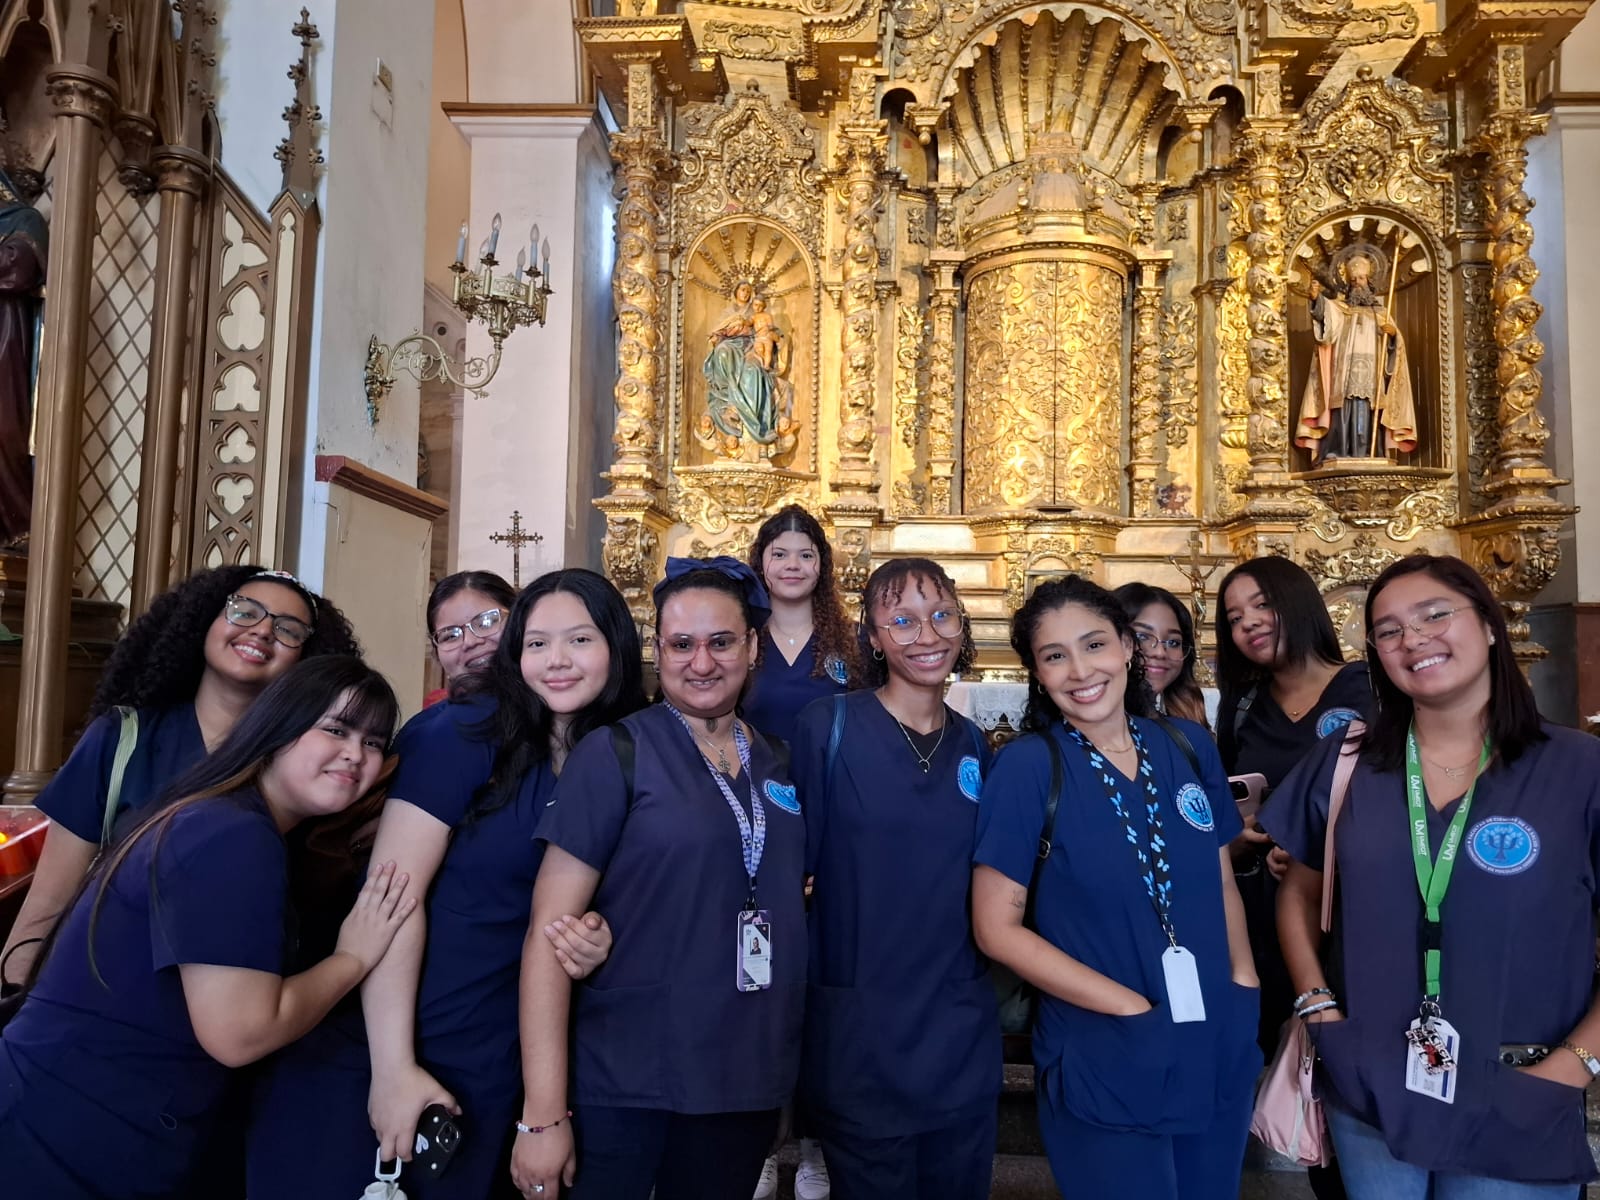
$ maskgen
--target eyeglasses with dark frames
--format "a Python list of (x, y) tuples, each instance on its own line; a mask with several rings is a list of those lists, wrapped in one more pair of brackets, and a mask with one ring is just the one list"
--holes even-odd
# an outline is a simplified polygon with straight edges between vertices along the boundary
[(301, 648), (310, 639), (314, 631), (311, 627), (297, 617), (271, 612), (260, 602), (248, 596), (233, 593), (226, 598), (223, 615), (228, 624), (241, 628), (253, 628), (270, 617), (274, 640), (288, 648)]

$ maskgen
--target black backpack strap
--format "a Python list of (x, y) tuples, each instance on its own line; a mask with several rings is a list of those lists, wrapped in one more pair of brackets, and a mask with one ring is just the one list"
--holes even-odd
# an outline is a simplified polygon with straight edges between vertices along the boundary
[(627, 728), (625, 724), (618, 722), (609, 727), (613, 750), (618, 762), (625, 784), (627, 808), (631, 810), (635, 794), (635, 772), (636, 744), (632, 731)]
[(1160, 725), (1181, 750), (1195, 774), (1196, 781), (1200, 780), (1202, 773), (1198, 756), (1191, 741), (1181, 728), (1169, 718), (1162, 714), (1155, 714), (1152, 719)]
[[(966, 718), (967, 723), (975, 754), (981, 766), (986, 745), (983, 734), (976, 722)], [(959, 717), (952, 714), (952, 719), (965, 719)]]
[(1052, 732), (1046, 731), (1043, 735), (1050, 758), (1051, 781), (1046, 803), (1045, 819), (1041, 831), (1038, 852), (1029, 885), (1023, 921), (1025, 928), (1034, 928), (1034, 911), (1040, 879), (1044, 865), (1052, 851), (1058, 810), (1064, 787), (1064, 765), (1060, 748)]
[(842, 741), (846, 717), (846, 693), (837, 693), (833, 699), (833, 717), (825, 757), (825, 771), (824, 778), (830, 780), (838, 755)]
[(1257, 696), (1259, 684), (1253, 684), (1238, 700), (1233, 714), (1232, 731), (1235, 743), (1237, 743), (1244, 722)]

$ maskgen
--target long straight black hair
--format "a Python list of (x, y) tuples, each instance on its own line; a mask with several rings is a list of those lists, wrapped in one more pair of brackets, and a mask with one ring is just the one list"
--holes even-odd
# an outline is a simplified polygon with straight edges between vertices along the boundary
[(1150, 604), (1162, 604), (1171, 611), (1184, 645), (1184, 656), (1177, 674), (1160, 695), (1158, 707), (1168, 713), (1208, 726), (1204, 695), (1196, 677), (1195, 664), (1199, 654), (1193, 620), (1186, 605), (1167, 589), (1141, 582), (1131, 582), (1117, 587), (1112, 594), (1120, 601), (1131, 625)]
[(1121, 601), (1110, 591), (1079, 575), (1041, 581), (1026, 602), (1013, 615), (1010, 643), (1029, 673), (1028, 695), (1022, 723), (1023, 732), (1042, 732), (1063, 718), (1058, 706), (1039, 682), (1033, 640), (1042, 617), (1070, 604), (1078, 604), (1105, 620), (1132, 650), (1123, 700), (1124, 710), (1131, 716), (1150, 717), (1155, 711), (1154, 696), (1145, 674), (1143, 657), (1133, 633), (1132, 622)]
[(1224, 713), (1229, 711), (1234, 701), (1252, 687), (1271, 681), (1273, 670), (1253, 664), (1234, 643), (1225, 600), (1227, 589), (1242, 576), (1255, 583), (1276, 618), (1276, 637), (1282, 666), (1297, 667), (1312, 659), (1334, 666), (1344, 662), (1336, 630), (1317, 584), (1304, 569), (1280, 554), (1250, 559), (1228, 571), (1217, 591), (1215, 630), (1217, 656), (1216, 671)]
[[(1376, 600), (1388, 584), (1412, 574), (1425, 573), (1443, 587), (1464, 597), (1489, 629), (1493, 642), (1487, 654), (1491, 684), (1487, 715), (1487, 732), (1494, 754), (1509, 764), (1534, 744), (1546, 740), (1533, 692), (1518, 666), (1503, 611), (1479, 573), (1458, 557), (1417, 554), (1399, 559), (1383, 571), (1366, 594), (1365, 625), (1370, 634)], [(1385, 668), (1385, 658), (1369, 640), (1366, 646), (1369, 673), (1377, 699), (1378, 711), (1363, 740), (1363, 754), (1375, 768), (1398, 771), (1404, 763), (1406, 736), (1415, 713), (1414, 701), (1393, 682)]]
[(607, 680), (597, 699), (573, 716), (563, 739), (568, 750), (588, 732), (619, 720), (644, 706), (641, 645), (637, 627), (620, 592), (605, 577), (584, 568), (565, 568), (546, 573), (529, 584), (511, 606), (502, 637), (488, 668), (459, 685), (462, 697), (481, 696), (493, 701), (493, 711), (471, 730), (471, 736), (495, 746), (491, 776), (476, 791), (469, 819), (480, 817), (505, 805), (514, 797), (528, 771), (551, 760), (554, 716), (523, 678), (521, 664), (527, 622), (536, 605), (551, 594), (570, 594), (581, 602), (610, 650)]
[(150, 836), (158, 839), (151, 860), (152, 885), (160, 853), (160, 842), (178, 814), (207, 804), (239, 804), (265, 812), (265, 805), (256, 789), (261, 773), (276, 754), (300, 738), (339, 705), (334, 721), (390, 741), (398, 718), (398, 704), (390, 685), (380, 673), (353, 656), (327, 655), (303, 660), (293, 665), (264, 689), (217, 748), (173, 782), (147, 815), (112, 846), (98, 867), (87, 875), (35, 959), (31, 984), (72, 908), (93, 891), (88, 937), (90, 965), (99, 979), (94, 957), (94, 932), (107, 889), (136, 846)]

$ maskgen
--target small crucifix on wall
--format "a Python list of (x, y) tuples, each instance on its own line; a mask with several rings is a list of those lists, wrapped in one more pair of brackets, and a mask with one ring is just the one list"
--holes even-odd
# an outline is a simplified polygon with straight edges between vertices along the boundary
[(492, 533), (487, 540), (511, 546), (513, 558), (513, 586), (520, 589), (520, 556), (523, 546), (530, 544), (536, 546), (544, 541), (541, 533), (524, 530), (521, 525), (519, 510), (514, 510), (511, 517), (510, 530), (503, 532)]

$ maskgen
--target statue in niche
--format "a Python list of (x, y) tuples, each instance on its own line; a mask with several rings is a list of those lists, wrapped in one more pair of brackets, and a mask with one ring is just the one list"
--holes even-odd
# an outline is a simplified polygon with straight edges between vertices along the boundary
[[(1375, 288), (1374, 279), (1385, 268), (1386, 258), (1375, 246), (1360, 242), (1336, 253), (1329, 275), (1313, 276), (1309, 286), (1311, 326), (1316, 345), (1295, 434), (1296, 444), (1310, 451), (1318, 465), (1337, 458), (1371, 458), (1393, 451), (1410, 452), (1417, 447), (1417, 421), (1403, 338), (1393, 321), (1393, 271), (1387, 303)], [(1380, 450), (1377, 433), (1380, 429), (1384, 440)]]
[(48, 229), (43, 215), (31, 204), (34, 195), (25, 193), (10, 173), (0, 168), (0, 548), (19, 546), (26, 540), (30, 528), (33, 481), (33, 421), (42, 315), (42, 293), (48, 256)]
[(696, 423), (697, 440), (720, 457), (749, 461), (770, 460), (795, 448), (797, 427), (793, 417), (793, 386), (786, 378), (790, 356), (789, 339), (768, 309), (768, 302), (749, 280), (741, 280), (733, 289), (732, 305), (709, 336), (710, 348), (701, 367), (707, 386), (706, 408)]

